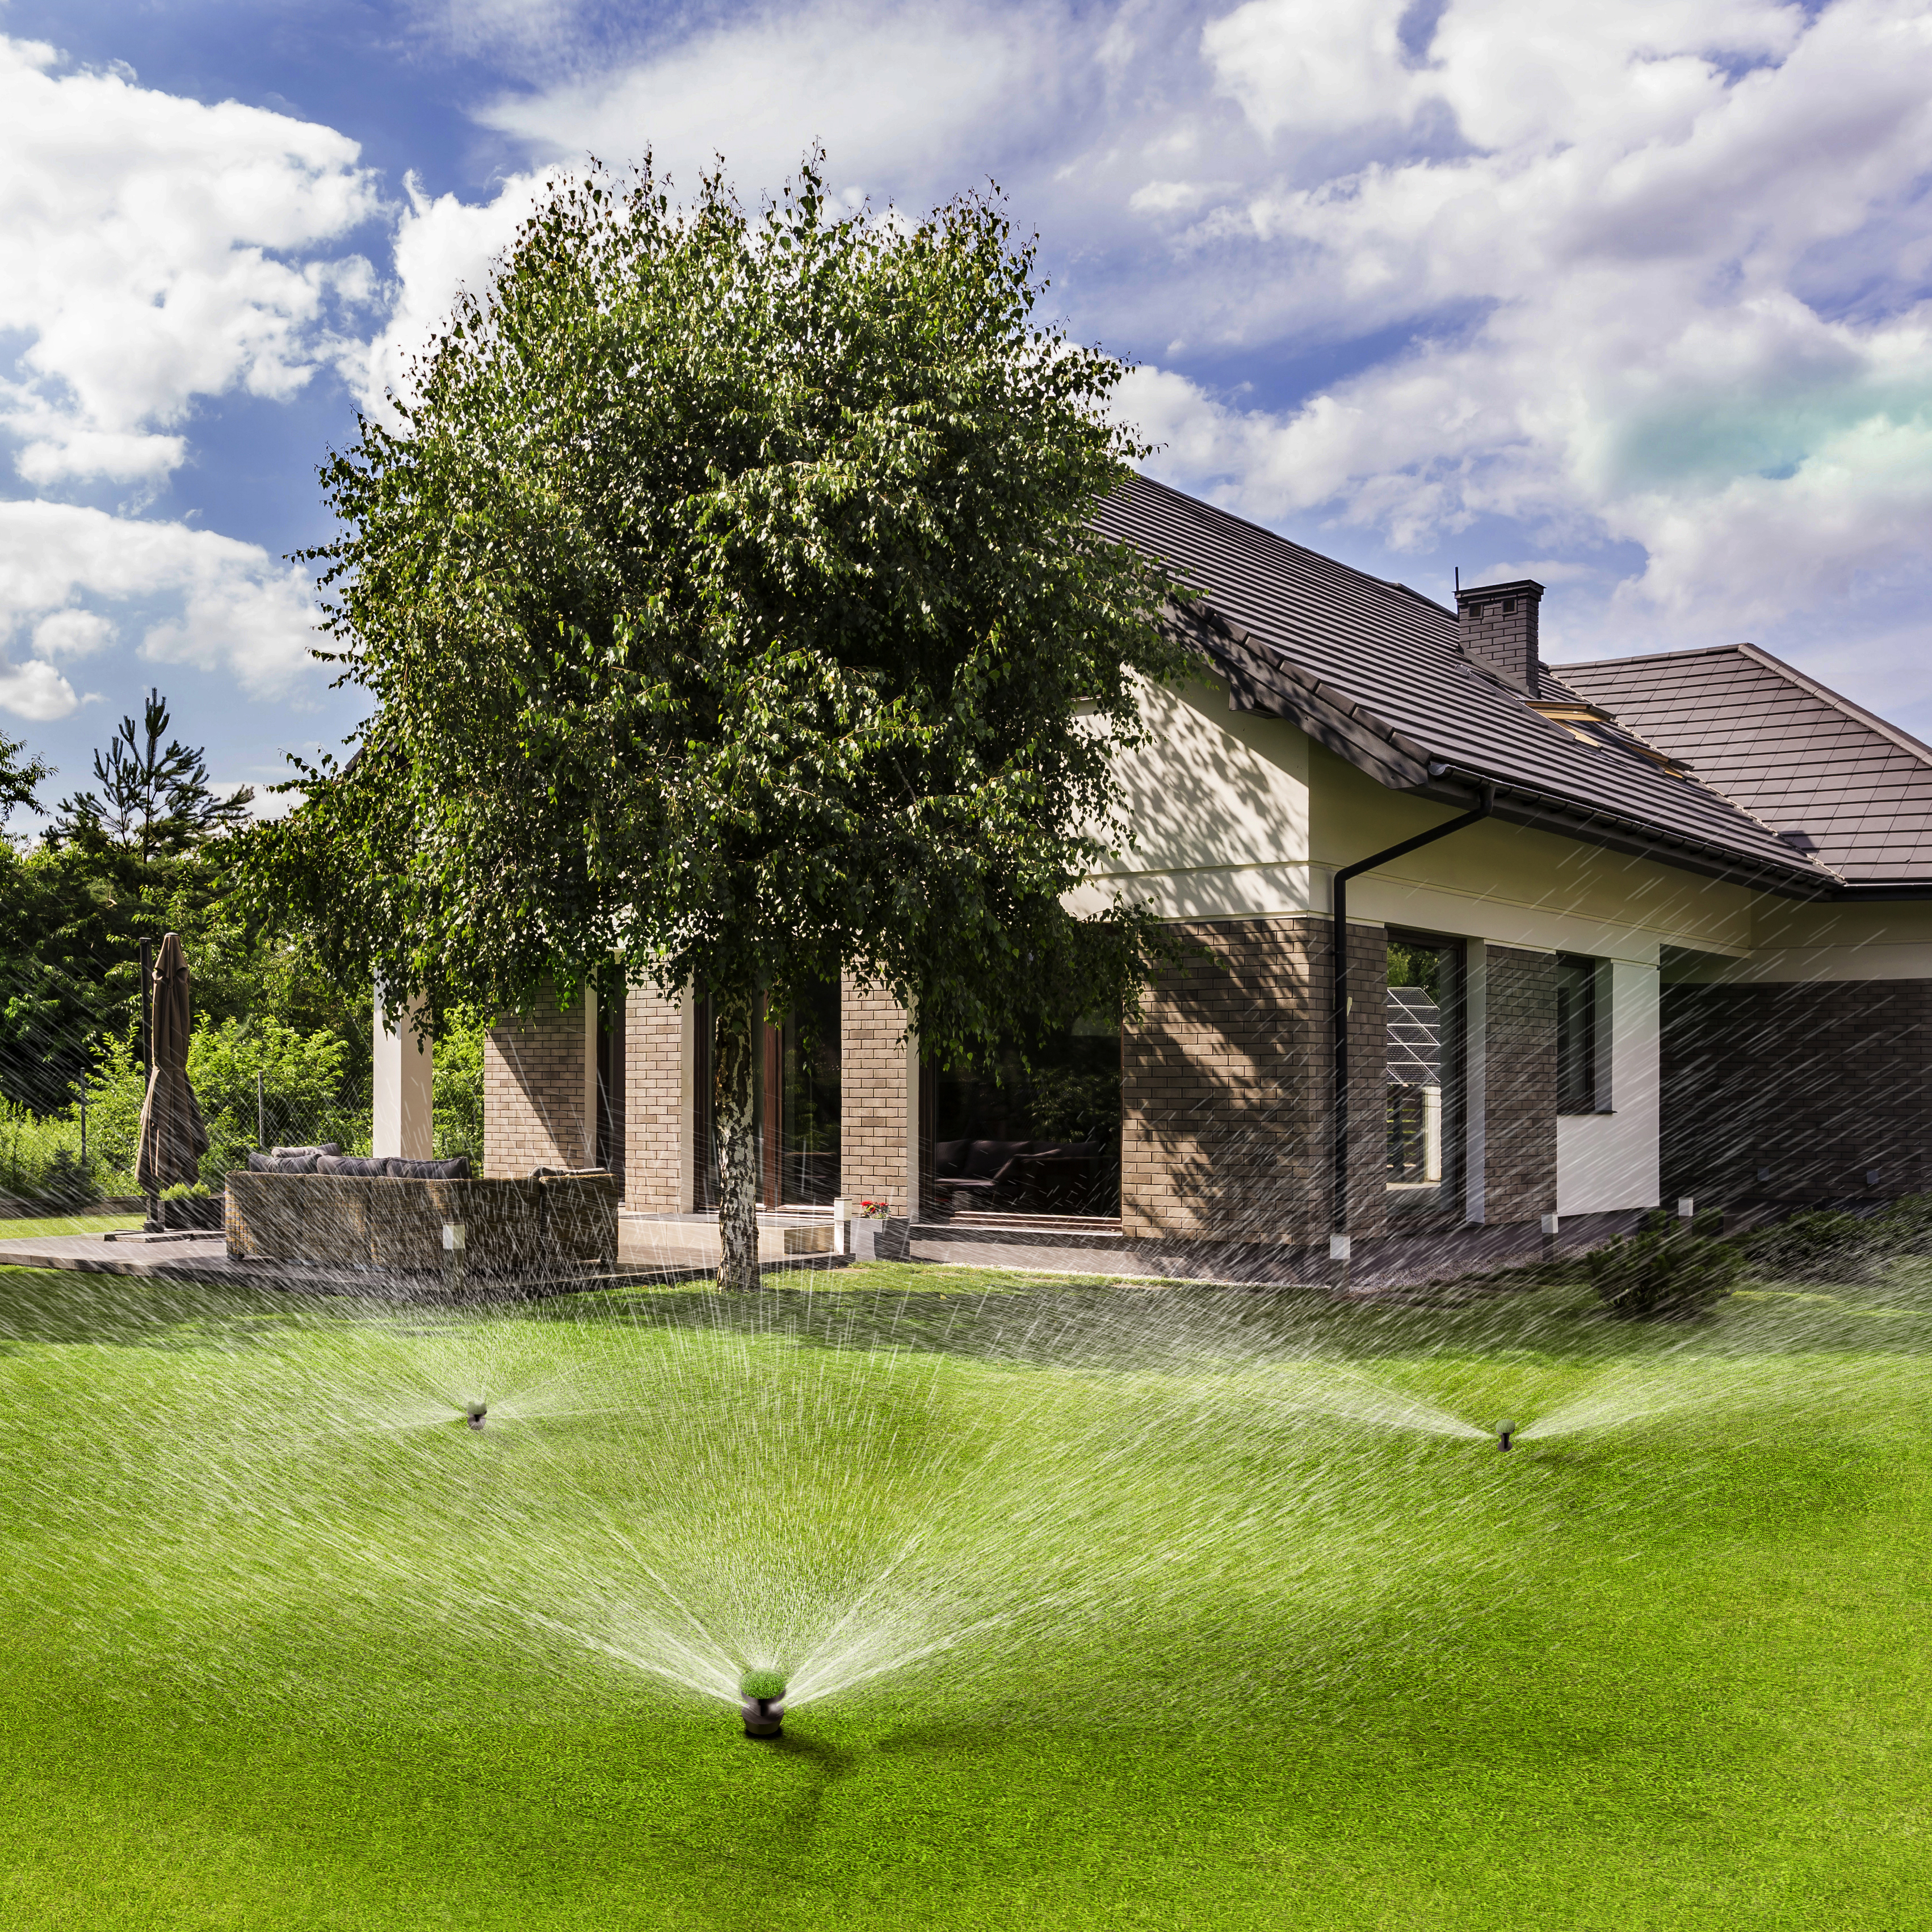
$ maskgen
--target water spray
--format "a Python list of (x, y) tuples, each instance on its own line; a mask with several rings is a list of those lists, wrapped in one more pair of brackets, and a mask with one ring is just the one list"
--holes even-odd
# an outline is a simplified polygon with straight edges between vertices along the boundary
[(479, 1399), (469, 1401), (464, 1407), (467, 1426), (472, 1430), (482, 1430), (484, 1426), (488, 1411), (487, 1402)]
[(1511, 1420), (1504, 1420), (1497, 1424), (1496, 1430), (1499, 1450), (1506, 1452), (1511, 1448), (1513, 1438), (1519, 1426)]
[(769, 1668), (753, 1668), (742, 1673), (739, 1688), (744, 1701), (741, 1707), (745, 1734), (748, 1737), (770, 1738), (782, 1736), (786, 1681), (781, 1672)]

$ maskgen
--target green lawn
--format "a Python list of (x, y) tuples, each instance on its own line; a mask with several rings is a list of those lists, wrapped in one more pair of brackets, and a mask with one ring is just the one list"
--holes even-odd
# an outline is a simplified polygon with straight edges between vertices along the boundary
[[(448, 1316), (66, 1274), (0, 1272), (0, 1922), (32, 1928), (866, 1927), (1905, 1928), (1932, 1918), (1928, 1551), (1932, 1507), (1932, 1270), (1908, 1263), (1869, 1289), (1754, 1291), (1697, 1328), (1609, 1324), (1569, 1288), (1456, 1311), (1331, 1306), (1312, 1294), (1078, 1287), (882, 1265), (740, 1300), (681, 1290)], [(776, 1746), (746, 1741), (726, 1703), (674, 1690), (644, 1666), (692, 1642), (675, 1596), (736, 1664), (859, 1650), (850, 1670), (970, 1630), (952, 1648), (796, 1708)], [(1509, 1415), (1531, 1432), (1511, 1454), (1448, 1429)], [(472, 1385), (492, 1402), (481, 1433), (456, 1413)], [(1586, 1426), (1540, 1438), (1530, 1425), (1567, 1411)]]
[(98, 1233), (142, 1226), (143, 1217), (139, 1214), (128, 1216), (88, 1214), (62, 1216), (15, 1219), (0, 1217), (0, 1241), (51, 1235)]

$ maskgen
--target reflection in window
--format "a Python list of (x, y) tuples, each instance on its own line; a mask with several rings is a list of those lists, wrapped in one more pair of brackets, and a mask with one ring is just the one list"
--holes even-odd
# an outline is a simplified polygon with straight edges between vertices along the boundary
[(840, 1182), (842, 1058), (840, 994), (838, 985), (827, 983), (786, 1014), (778, 1028), (782, 1100), (781, 1113), (780, 1199), (786, 1204), (826, 1205), (838, 1197)]
[(1586, 1114), (1598, 1110), (1596, 961), (1559, 953), (1556, 960), (1557, 1110), (1559, 1114)]
[(1118, 1023), (1112, 1018), (1086, 1021), (1022, 1052), (1010, 1041), (982, 1062), (968, 1067), (937, 1070), (933, 1117), (933, 1192), (941, 1211), (1112, 1216), (1118, 1214), (1121, 1041)]
[(1386, 1180), (1392, 1199), (1431, 1206), (1439, 1204), (1456, 1178), (1450, 1172), (1460, 1115), (1460, 944), (1421, 936), (1390, 934), (1387, 950), (1385, 1082)]

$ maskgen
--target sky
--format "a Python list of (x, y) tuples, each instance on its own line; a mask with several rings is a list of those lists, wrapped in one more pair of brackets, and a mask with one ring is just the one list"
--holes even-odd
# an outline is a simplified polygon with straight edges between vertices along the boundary
[(396, 386), (458, 286), (477, 285), (554, 172), (642, 155), (687, 184), (717, 155), (747, 201), (777, 190), (814, 142), (842, 200), (916, 211), (991, 180), (1042, 248), (1055, 315), (1131, 364), (1120, 406), (1156, 448), (1150, 472), (1329, 555), (1448, 601), (1452, 580), (1541, 580), (1544, 656), (1556, 662), (1754, 640), (1924, 737), (1932, 723), (1932, 7), (1904, 0), (1612, 0), (1585, 9), (1532, 0), (1127, 0), (1124, 4), (609, 5), (558, 0), (0, 0), (0, 728), (57, 766), (53, 796), (87, 782), (89, 754), (155, 686), (224, 784), (274, 783), (289, 752), (339, 743), (362, 707), (316, 660), (314, 568), (296, 556), (331, 535), (316, 467)]

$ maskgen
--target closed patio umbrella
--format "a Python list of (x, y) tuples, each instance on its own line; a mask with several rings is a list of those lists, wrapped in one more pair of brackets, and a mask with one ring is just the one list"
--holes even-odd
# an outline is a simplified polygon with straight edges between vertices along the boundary
[(152, 976), (152, 1067), (139, 1126), (136, 1181), (143, 1194), (152, 1197), (170, 1185), (192, 1183), (198, 1178), (200, 1157), (209, 1147), (209, 1135), (187, 1074), (190, 1017), (190, 980), (178, 935), (170, 932), (164, 938)]

